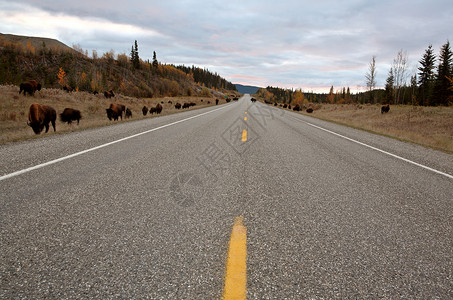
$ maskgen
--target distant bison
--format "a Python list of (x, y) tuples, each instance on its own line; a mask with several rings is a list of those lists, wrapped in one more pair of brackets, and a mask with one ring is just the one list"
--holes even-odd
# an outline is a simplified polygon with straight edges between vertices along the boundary
[(79, 124), (79, 122), (82, 117), (80, 111), (75, 109), (69, 108), (65, 108), (63, 112), (60, 115), (60, 119), (62, 122), (66, 122), (69, 124), (73, 123), (71, 122), (73, 121), (77, 121), (77, 124)]
[(313, 111), (313, 109), (311, 108), (309, 108), (307, 109), (306, 110), (307, 113), (312, 113)]
[(143, 106), (142, 110), (143, 116), (147, 116), (145, 115), (147, 114), (149, 110), (147, 106)]
[(126, 108), (125, 114), (125, 118), (131, 118), (132, 116), (132, 111), (128, 108)]
[(300, 106), (301, 105), (297, 104), (293, 107), (293, 111), (300, 111)]
[(381, 109), (381, 114), (388, 113), (390, 109), (390, 108), (389, 104), (382, 106)]
[(190, 104), (188, 103), (184, 103), (182, 107), (183, 109), (191, 107), (190, 106)]
[(23, 90), (24, 97), (25, 96), (27, 92), (29, 95), (33, 95), (36, 90), (40, 91), (41, 89), (41, 84), (36, 82), (35, 80), (29, 80), (31, 81), (21, 83), (20, 85), (20, 89), (19, 94), (21, 94)]
[(114, 90), (109, 90), (111, 91), (105, 91), (104, 94), (105, 98), (111, 98), (115, 96), (114, 92), (112, 91)]
[(122, 117), (124, 110), (125, 112), (125, 106), (121, 104), (118, 104), (112, 103), (108, 109), (106, 109), (108, 119), (111, 120), (117, 121), (120, 117), (122, 121)]
[(47, 134), (49, 127), (49, 123), (51, 123), (55, 132), (56, 130), (55, 125), (56, 117), (56, 113), (55, 109), (49, 106), (43, 105), (36, 103), (32, 103), (29, 109), (27, 126), (31, 126), (35, 134), (40, 134), (45, 126)]
[(63, 90), (64, 90), (68, 93), (72, 92), (73, 90), (74, 89), (69, 86), (65, 85), (64, 87), (63, 85)]
[(175, 106), (176, 109), (181, 109), (182, 105), (180, 103), (176, 103)]
[(253, 102), (256, 102), (256, 99), (255, 98), (251, 98), (252, 103)]

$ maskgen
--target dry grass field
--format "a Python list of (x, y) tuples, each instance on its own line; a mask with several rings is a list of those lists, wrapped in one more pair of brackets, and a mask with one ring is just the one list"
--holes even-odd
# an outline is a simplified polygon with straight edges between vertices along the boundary
[(346, 104), (342, 105), (328, 104), (314, 105), (314, 112), (309, 114), (304, 111), (303, 113), (314, 117), (361, 129), (395, 138), (451, 153), (453, 153), (453, 107), (427, 107), (400, 105), (402, 106), (391, 106), (388, 113), (381, 114), (381, 105), (368, 105)]
[[(90, 128), (110, 125), (119, 122), (131, 121), (158, 116), (157, 114), (143, 116), (142, 109), (145, 104), (148, 108), (162, 102), (163, 109), (161, 115), (166, 115), (183, 111), (175, 109), (174, 105), (177, 101), (182, 104), (186, 102), (193, 102), (197, 105), (189, 108), (191, 110), (212, 105), (215, 105), (215, 98), (211, 97), (183, 97), (142, 99), (117, 95), (114, 98), (106, 99), (103, 94), (94, 95), (86, 92), (76, 92), (68, 93), (59, 89), (45, 89), (38, 91), (32, 96), (19, 95), (19, 86), (0, 86), (0, 144), (15, 141), (41, 137), (42, 135), (56, 134)], [(76, 121), (70, 125), (61, 122), (57, 115), (56, 127), (56, 133), (54, 133), (51, 125), (48, 133), (43, 132), (39, 135), (35, 135), (32, 129), (27, 124), (29, 106), (33, 103), (38, 103), (51, 106), (56, 110), (58, 115), (67, 107), (81, 110), (82, 118), (78, 126)], [(123, 121), (109, 121), (107, 117), (105, 109), (109, 107), (110, 103), (119, 103), (123, 104), (131, 110), (133, 114), (132, 118), (128, 119), (123, 118)], [(222, 99), (220, 103), (226, 103)], [(172, 100), (172, 104), (167, 102)]]

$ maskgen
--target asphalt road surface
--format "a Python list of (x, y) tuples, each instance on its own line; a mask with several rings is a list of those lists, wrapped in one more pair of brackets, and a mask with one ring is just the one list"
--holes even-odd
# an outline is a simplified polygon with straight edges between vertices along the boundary
[(247, 299), (409, 299), (453, 299), (453, 155), (447, 154), (330, 123), (251, 101), (247, 94), (237, 102), (172, 115), (60, 135), (0, 146), (0, 299), (221, 299), (223, 293), (230, 236), (236, 217), (242, 216), (247, 232)]

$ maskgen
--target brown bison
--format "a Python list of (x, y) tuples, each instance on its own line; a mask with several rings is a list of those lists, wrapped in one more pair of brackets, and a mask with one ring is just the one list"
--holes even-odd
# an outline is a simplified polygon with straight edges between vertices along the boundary
[(313, 113), (313, 108), (310, 108), (306, 109), (306, 112), (309, 113)]
[(41, 89), (41, 84), (34, 80), (29, 80), (31, 81), (21, 83), (20, 85), (20, 89), (19, 94), (21, 94), (23, 90), (24, 97), (25, 96), (27, 92), (29, 95), (33, 95), (36, 90), (40, 91)]
[(67, 122), (68, 124), (68, 125), (72, 123), (72, 121), (77, 121), (77, 124), (79, 124), (79, 121), (82, 117), (80, 111), (75, 109), (69, 108), (65, 108), (63, 112), (60, 115), (60, 120), (63, 122)]
[(105, 98), (111, 98), (115, 96), (114, 92), (112, 91), (114, 90), (109, 90), (111, 91), (105, 91), (104, 94)]
[(158, 114), (160, 114), (161, 113), (163, 108), (161, 104), (157, 104), (155, 108), (155, 112)]
[(56, 113), (55, 109), (49, 106), (43, 105), (36, 103), (32, 103), (29, 109), (27, 126), (31, 126), (35, 134), (40, 134), (44, 127), (46, 128), (46, 134), (49, 129), (49, 121), (52, 125), (55, 133), (56, 130), (55, 125), (56, 117)]
[(293, 107), (293, 111), (300, 111), (300, 109), (301, 109), (299, 104), (297, 104)]
[(64, 90), (68, 93), (73, 92), (73, 88), (69, 86), (65, 85), (64, 87), (63, 85), (63, 90)]
[(122, 119), (123, 112), (126, 110), (125, 106), (121, 104), (118, 104), (112, 103), (108, 109), (106, 109), (108, 119), (111, 120), (117, 121), (119, 117)]
[(382, 106), (381, 109), (381, 114), (388, 113), (390, 109), (390, 108), (389, 104)]
[(131, 118), (132, 116), (132, 111), (128, 108), (126, 108), (125, 114), (125, 118)]
[(143, 116), (147, 116), (145, 115), (147, 114), (149, 110), (147, 106), (143, 106), (142, 110)]
[(182, 107), (184, 109), (191, 107), (190, 106), (190, 104), (188, 103), (184, 103)]
[(255, 98), (251, 98), (252, 103), (253, 102), (256, 102), (256, 99)]
[(180, 103), (176, 103), (175, 106), (176, 109), (181, 109), (182, 105)]

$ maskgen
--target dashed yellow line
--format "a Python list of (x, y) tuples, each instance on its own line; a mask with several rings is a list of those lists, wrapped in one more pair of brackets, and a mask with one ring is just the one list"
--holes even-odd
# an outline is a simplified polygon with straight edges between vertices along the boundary
[(230, 239), (228, 257), (226, 270), (225, 285), (223, 295), (223, 300), (236, 299), (246, 299), (246, 255), (247, 251), (246, 242), (247, 237), (246, 228), (243, 224), (243, 216), (240, 216), (235, 219)]
[(247, 131), (245, 128), (242, 133), (242, 142), (246, 142), (247, 140)]
[(245, 122), (247, 119), (247, 117), (244, 117)]

